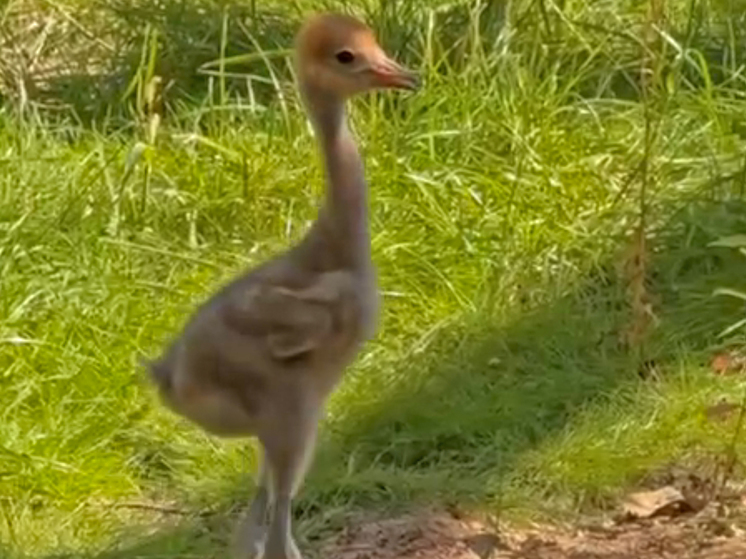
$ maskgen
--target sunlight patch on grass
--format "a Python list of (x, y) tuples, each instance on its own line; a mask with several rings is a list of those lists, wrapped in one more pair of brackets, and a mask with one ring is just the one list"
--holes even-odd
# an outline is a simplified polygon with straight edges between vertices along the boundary
[[(739, 456), (744, 450), (744, 440), (738, 439), (733, 447), (738, 412), (722, 418), (708, 418), (708, 410), (723, 400), (738, 405), (745, 399), (746, 383), (742, 378), (721, 378), (691, 362), (681, 361), (673, 364), (661, 381), (625, 387), (610, 394), (600, 402), (587, 407), (558, 435), (522, 456), (515, 471), (509, 498), (517, 499), (512, 503), (525, 513), (536, 514), (537, 510), (547, 514), (559, 512), (570, 515), (588, 511), (589, 507), (616, 508), (623, 492), (652, 474), (661, 473), (670, 467), (691, 468), (691, 472), (706, 479), (717, 473), (716, 465), (722, 465), (734, 450)], [(526, 492), (532, 496), (526, 503)]]

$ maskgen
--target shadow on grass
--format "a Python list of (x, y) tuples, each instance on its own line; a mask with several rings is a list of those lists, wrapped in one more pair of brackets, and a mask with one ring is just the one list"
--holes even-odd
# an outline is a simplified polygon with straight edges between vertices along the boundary
[[(367, 7), (366, 19), (373, 25), (388, 50), (412, 66), (420, 56), (424, 30), (433, 25), (431, 62), (437, 72), (460, 72), (474, 61), (471, 51), (479, 45), (489, 53), (498, 41), (507, 17), (504, 1), (484, 0), (480, 16), (470, 3), (451, 3), (431, 13), (412, 2), (351, 3), (332, 0), (317, 3), (247, 2), (212, 0), (101, 0), (76, 7), (72, 15), (50, 6), (35, 25), (28, 25), (26, 12), (10, 24), (16, 28), (0, 46), (23, 52), (39, 48), (31, 68), (23, 60), (7, 63), (9, 75), (24, 75), (25, 91), (8, 97), (28, 97), (46, 107), (70, 107), (80, 123), (90, 125), (108, 120), (125, 127), (132, 124), (136, 78), (150, 72), (161, 77), (167, 89), (163, 99), (169, 107), (189, 106), (195, 110), (233, 103), (236, 99), (265, 106), (278, 99), (275, 82), (288, 83), (289, 75), (286, 59), (259, 56), (253, 62), (230, 66), (224, 79), (202, 75), (198, 69), (206, 62), (237, 55), (269, 53), (289, 48), (303, 13), (309, 9), (349, 10), (352, 5)], [(554, 13), (546, 22), (535, 2), (513, 15), (520, 32), (511, 44), (514, 52), (534, 56), (537, 45), (551, 49), (549, 58), (545, 53), (532, 63), (534, 72), (568, 76), (582, 96), (638, 99), (638, 76), (626, 69), (639, 67), (639, 46), (631, 35), (610, 31), (600, 24), (577, 22), (583, 30), (598, 41), (576, 40), (576, 31), (566, 31), (564, 18)], [(723, 10), (713, 28), (689, 27), (672, 31), (682, 42), (704, 54), (712, 81), (718, 85), (727, 81), (746, 49), (746, 37), (740, 27), (721, 23), (744, 15)], [(705, 85), (699, 68), (683, 67), (684, 76), (696, 87)], [(598, 47), (608, 43), (618, 60), (612, 64)], [(546, 42), (551, 29), (557, 36)], [(472, 45), (470, 37), (477, 35), (480, 39)], [(581, 68), (584, 78), (576, 80)]]
[[(10, 12), (10, 22), (17, 28), (0, 42), (0, 50), (13, 46), (20, 54), (42, 44), (33, 67), (28, 67), (22, 55), (0, 65), (0, 69), (24, 74), (24, 91), (10, 94), (9, 99), (27, 97), (44, 109), (53, 108), (50, 114), (74, 115), (78, 123), (87, 126), (107, 122), (126, 127), (131, 124), (137, 96), (136, 79), (147, 81), (151, 75), (159, 76), (165, 89), (163, 99), (167, 109), (187, 106), (195, 110), (230, 104), (240, 99), (243, 104), (269, 105), (278, 99), (276, 83), (290, 83), (288, 60), (272, 53), (290, 48), (302, 16), (310, 10), (350, 11), (356, 7), (345, 2), (330, 0), (319, 2), (237, 2), (233, 0), (99, 0), (79, 6), (70, 14), (57, 7), (40, 8), (36, 14)], [(410, 62), (413, 45), (425, 22), (425, 12), (415, 5), (409, 7), (383, 3), (368, 7), (366, 18), (377, 30), (382, 41), (392, 53)], [(199, 72), (203, 64), (240, 55), (258, 55), (250, 61), (230, 65), (223, 76)], [(450, 34), (454, 40), (465, 33), (464, 8), (459, 8), (455, 26)], [(41, 25), (45, 18), (53, 23), (64, 19), (67, 24)], [(36, 25), (24, 25), (30, 18)]]
[[(27, 92), (35, 100), (53, 106), (62, 105), (72, 109), (80, 124), (89, 125), (108, 119), (125, 126), (131, 123), (135, 97), (132, 82), (148, 73), (161, 77), (166, 92), (163, 98), (167, 106), (174, 108), (186, 105), (196, 110), (233, 103), (239, 98), (243, 104), (269, 105), (278, 99), (276, 83), (290, 83), (288, 58), (272, 54), (291, 48), (303, 14), (309, 11), (349, 11), (355, 7), (345, 2), (330, 0), (319, 2), (237, 2), (233, 0), (100, 0), (79, 9), (74, 16), (79, 25), (73, 29), (64, 27), (67, 52), (43, 51), (39, 57), (44, 60), (37, 84)], [(398, 56), (411, 51), (416, 36), (424, 22), (424, 12), (416, 5), (399, 7), (383, 2), (381, 6), (368, 6), (367, 18), (392, 53)], [(239, 55), (257, 55), (253, 60), (226, 66), (224, 79), (217, 75), (218, 68), (214, 66), (212, 74), (200, 73), (202, 64)], [(16, 42), (31, 42), (34, 37), (18, 35)], [(463, 25), (452, 34), (464, 33)]]
[[(45, 107), (64, 107), (71, 109), (80, 124), (91, 125), (104, 119), (130, 123), (137, 90), (131, 86), (139, 76), (158, 75), (167, 89), (164, 99), (169, 106), (175, 107), (186, 103), (196, 108), (207, 102), (213, 105), (227, 103), (238, 96), (262, 104), (275, 95), (270, 73), (285, 70), (282, 59), (272, 67), (260, 57), (255, 62), (228, 67), (226, 73), (239, 72), (244, 76), (240, 79), (227, 76), (221, 86), (198, 70), (204, 63), (225, 57), (284, 49), (290, 45), (300, 17), (281, 3), (225, 2), (213, 0), (100, 0), (78, 6), (71, 15), (56, 8), (42, 9), (35, 17), (41, 21), (63, 19), (67, 24), (20, 27), (31, 16), (24, 12), (16, 16), (18, 25), (10, 39), (20, 52), (44, 38), (34, 67), (24, 69), (27, 80), (25, 94)], [(9, 68), (23, 69), (23, 61), (7, 61)]]
[[(517, 475), (514, 462), (521, 454), (557, 434), (583, 407), (611, 394), (617, 387), (640, 382), (639, 365), (618, 341), (627, 320), (624, 290), (611, 265), (599, 267), (566, 295), (536, 309), (524, 311), (516, 321), (499, 324), (488, 309), (446, 329), (428, 344), (392, 364), (400, 381), (380, 387), (373, 372), (350, 379), (377, 391), (371, 399), (354, 402), (328, 425), (313, 470), (297, 503), (298, 532), (305, 549), (313, 549), (316, 540), (339, 525), (351, 508), (392, 508), (431, 501), (465, 505), (498, 504), (503, 478)], [(739, 287), (746, 276), (746, 260), (728, 249), (707, 248), (707, 243), (722, 235), (746, 232), (746, 204), (738, 203), (691, 206), (672, 221), (660, 237), (662, 249), (651, 263), (661, 323), (651, 340), (649, 356), (663, 366), (683, 350), (706, 358), (706, 350), (717, 344), (716, 333), (743, 316), (743, 304), (728, 298), (711, 298), (712, 289), (720, 286)], [(232, 513), (241, 502), (235, 494), (222, 497), (213, 516), (164, 525), (154, 535), (142, 536), (142, 532), (123, 533), (111, 550), (101, 553), (46, 556), (50, 559), (79, 557), (99, 559), (174, 557), (222, 557), (234, 522)]]

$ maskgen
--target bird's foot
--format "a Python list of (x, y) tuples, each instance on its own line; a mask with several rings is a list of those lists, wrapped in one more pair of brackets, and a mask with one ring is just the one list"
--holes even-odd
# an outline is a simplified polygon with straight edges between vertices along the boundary
[(268, 541), (264, 552), (263, 559), (303, 559), (303, 558), (292, 537), (284, 541), (274, 542)]
[(235, 559), (261, 559), (264, 555), (266, 531), (266, 526), (252, 522), (243, 522), (239, 527), (236, 535), (233, 547), (233, 555)]

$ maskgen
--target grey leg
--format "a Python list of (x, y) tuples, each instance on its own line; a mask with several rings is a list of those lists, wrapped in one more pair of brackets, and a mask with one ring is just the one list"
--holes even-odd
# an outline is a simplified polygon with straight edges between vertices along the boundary
[(311, 414), (283, 431), (281, 436), (264, 442), (267, 459), (272, 471), (272, 479), (274, 504), (269, 525), (263, 559), (302, 559), (292, 536), (292, 500), (305, 475), (315, 443), (316, 429), (316, 414)]
[(262, 459), (260, 466), (256, 493), (247, 512), (239, 525), (234, 544), (234, 556), (238, 559), (259, 559), (263, 553), (267, 527), (267, 517), (270, 506), (271, 497), (270, 492), (270, 471), (266, 459)]

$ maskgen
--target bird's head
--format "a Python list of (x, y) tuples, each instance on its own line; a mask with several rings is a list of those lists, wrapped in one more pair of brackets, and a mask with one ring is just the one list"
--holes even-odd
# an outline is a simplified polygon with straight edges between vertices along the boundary
[(356, 94), (375, 89), (417, 89), (419, 82), (417, 75), (391, 59), (379, 45), (371, 29), (353, 17), (337, 14), (320, 14), (308, 20), (297, 35), (295, 45), (297, 70), (303, 88), (319, 95), (330, 95), (344, 99)]

